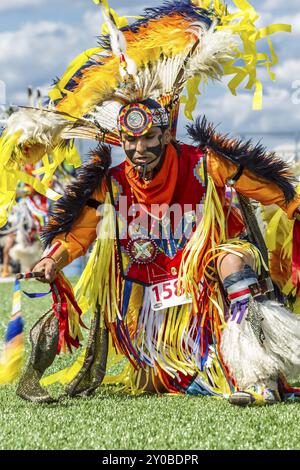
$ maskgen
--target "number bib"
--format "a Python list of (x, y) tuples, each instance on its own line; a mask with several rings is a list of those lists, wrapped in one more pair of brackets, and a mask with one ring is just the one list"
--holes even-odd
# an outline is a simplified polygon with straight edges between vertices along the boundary
[(157, 311), (176, 306), (185, 304), (192, 303), (192, 299), (190, 295), (186, 295), (183, 291), (178, 296), (177, 288), (178, 282), (178, 278), (173, 280), (164, 282), (154, 285), (149, 288), (150, 292), (151, 307), (155, 311)]

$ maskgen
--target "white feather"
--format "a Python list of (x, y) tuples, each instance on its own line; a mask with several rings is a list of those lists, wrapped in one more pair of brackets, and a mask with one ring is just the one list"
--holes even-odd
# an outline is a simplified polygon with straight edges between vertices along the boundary
[(289, 379), (296, 379), (300, 372), (300, 319), (298, 315), (293, 314), (276, 302), (271, 301), (267, 301), (259, 304), (262, 316), (263, 316), (262, 327), (265, 337), (263, 345), (257, 340), (249, 321), (246, 321), (246, 315), (240, 325), (235, 321), (229, 321), (223, 333), (221, 341), (221, 352), (224, 360), (234, 378), (235, 378), (240, 389), (246, 389), (255, 384), (266, 384), (269, 379), (275, 379), (281, 374), (285, 376)]
[(107, 13), (104, 6), (102, 4), (102, 13), (107, 26), (109, 31), (110, 37), (111, 48), (114, 55), (118, 57), (121, 53), (125, 54), (127, 46), (126, 41), (126, 40), (123, 34), (116, 26), (112, 20)]
[(186, 80), (196, 75), (202, 75), (207, 78), (212, 79), (220, 79), (223, 74), (222, 62), (233, 57), (233, 51), (235, 44), (232, 33), (225, 31), (214, 31), (211, 29), (207, 31), (203, 31), (202, 27), (196, 29), (194, 28), (194, 32), (198, 34), (200, 43), (195, 52), (187, 64), (185, 75)]
[(99, 135), (99, 129), (93, 122), (86, 119), (80, 119), (71, 121), (62, 114), (54, 110), (48, 109), (24, 108), (13, 114), (9, 119), (7, 125), (7, 130), (8, 136), (21, 131), (18, 143), (22, 144), (25, 142), (42, 144), (48, 149), (52, 149), (67, 139), (79, 138), (84, 139), (96, 139)]
[(181, 70), (186, 54), (181, 54), (172, 58), (162, 57), (155, 65), (151, 63), (151, 68), (147, 63), (135, 76), (135, 82), (134, 87), (125, 87), (121, 86), (116, 90), (115, 95), (117, 97), (125, 100), (129, 102), (143, 100), (150, 97), (157, 100), (163, 95), (167, 95), (173, 92), (174, 84), (180, 70)]
[(121, 104), (115, 101), (105, 101), (102, 105), (98, 107), (96, 106), (93, 112), (89, 116), (96, 121), (103, 128), (112, 131), (116, 128), (117, 120), (121, 106)]
[(125, 69), (122, 67), (120, 67), (120, 73), (122, 77), (123, 78), (128, 75), (135, 76), (137, 72), (137, 66), (134, 60), (130, 58), (127, 54), (124, 54), (125, 59), (126, 63), (126, 69)]
[(36, 109), (20, 109), (19, 111), (11, 115), (8, 121), (7, 130), (8, 135), (21, 131), (21, 135), (18, 142), (21, 144), (27, 141), (42, 144), (49, 148), (57, 145), (61, 139), (60, 134), (71, 122), (58, 113), (45, 111)]
[[(127, 87), (121, 86), (115, 91), (115, 96), (129, 101), (140, 100), (150, 98), (157, 99), (163, 95), (174, 94), (174, 85), (176, 82), (177, 88), (177, 93), (181, 93), (188, 80), (197, 75), (202, 77), (203, 81), (221, 79), (223, 72), (222, 62), (232, 58), (232, 52), (234, 44), (232, 33), (223, 31), (214, 31), (214, 24), (208, 31), (206, 25), (199, 23), (194, 23), (191, 29), (199, 38), (200, 42), (193, 55), (187, 59), (190, 50), (192, 47), (190, 44), (189, 49), (173, 57), (162, 57), (156, 64), (144, 64), (142, 68), (135, 74), (135, 82), (136, 90), (128, 86)], [(182, 76), (177, 84), (178, 77), (182, 72)]]
[(127, 43), (124, 35), (121, 30), (119, 30), (114, 22), (107, 13), (104, 6), (102, 4), (102, 13), (107, 26), (109, 31), (110, 39), (110, 43), (113, 54), (117, 57), (120, 57), (123, 53), (126, 63), (126, 68), (120, 67), (120, 73), (123, 79), (128, 74), (133, 76), (136, 74), (137, 68), (135, 61), (126, 54), (127, 47)]

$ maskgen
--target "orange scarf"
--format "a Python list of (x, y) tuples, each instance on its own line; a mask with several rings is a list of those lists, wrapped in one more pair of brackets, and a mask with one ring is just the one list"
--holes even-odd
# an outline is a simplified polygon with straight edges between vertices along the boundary
[[(146, 206), (147, 211), (151, 213), (151, 204), (166, 205), (170, 205), (173, 197), (178, 177), (179, 165), (177, 152), (173, 145), (169, 144), (166, 149), (164, 160), (162, 167), (155, 177), (150, 181), (146, 181), (142, 180), (137, 172), (133, 168), (131, 163), (126, 158), (125, 165), (125, 172), (127, 181), (132, 189), (138, 203)], [(158, 217), (164, 215), (161, 210), (159, 213), (155, 210), (152, 214)], [(165, 208), (165, 213), (167, 208)]]

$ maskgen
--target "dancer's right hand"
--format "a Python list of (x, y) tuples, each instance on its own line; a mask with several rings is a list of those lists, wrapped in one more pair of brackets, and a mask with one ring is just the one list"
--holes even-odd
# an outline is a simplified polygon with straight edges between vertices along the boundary
[(44, 258), (40, 261), (39, 261), (33, 269), (32, 272), (36, 272), (43, 273), (43, 277), (41, 277), (35, 278), (39, 281), (45, 283), (50, 283), (54, 282), (57, 272), (56, 266), (56, 262), (51, 258)]

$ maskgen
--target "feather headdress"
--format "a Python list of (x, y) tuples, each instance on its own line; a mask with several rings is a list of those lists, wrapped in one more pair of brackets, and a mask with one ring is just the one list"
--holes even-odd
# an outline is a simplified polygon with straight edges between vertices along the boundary
[[(258, 30), (255, 25), (258, 16), (252, 6), (245, 0), (233, 0), (238, 11), (231, 15), (221, 0), (203, 0), (165, 1), (161, 7), (146, 9), (144, 15), (129, 24), (127, 18), (120, 17), (109, 6), (107, 0), (94, 0), (102, 9), (105, 21), (102, 34), (99, 38), (99, 47), (91, 49), (80, 55), (70, 64), (65, 73), (49, 93), (50, 100), (47, 109), (21, 109), (9, 119), (7, 129), (0, 140), (0, 175), (3, 170), (0, 182), (0, 195), (6, 208), (12, 206), (15, 182), (26, 179), (21, 166), (30, 159), (34, 164), (39, 160), (43, 161), (44, 177), (42, 181), (32, 176), (29, 184), (34, 183), (36, 190), (54, 199), (60, 196), (49, 192), (49, 185), (56, 163), (49, 160), (47, 154), (58, 148), (68, 140), (77, 138), (92, 139), (109, 144), (120, 145), (117, 121), (121, 107), (133, 102), (138, 102), (152, 98), (168, 111), (171, 126), (175, 135), (180, 100), (185, 103), (185, 115), (190, 118), (195, 107), (199, 84), (212, 80), (220, 80), (223, 75), (233, 75), (228, 87), (235, 94), (239, 84), (248, 77), (247, 89), (254, 89), (254, 106), (259, 109), (261, 102), (262, 87), (257, 77), (256, 66), (265, 66), (274, 80), (274, 75), (269, 71), (277, 59), (270, 40), (271, 56), (257, 52), (256, 44), (259, 39), (278, 31), (290, 31), (288, 25), (275, 25)], [(6, 199), (3, 195), (3, 187), (10, 192)], [(75, 166), (81, 165), (76, 156)], [(181, 96), (186, 88), (186, 97)], [(6, 217), (2, 214), (1, 224)]]

